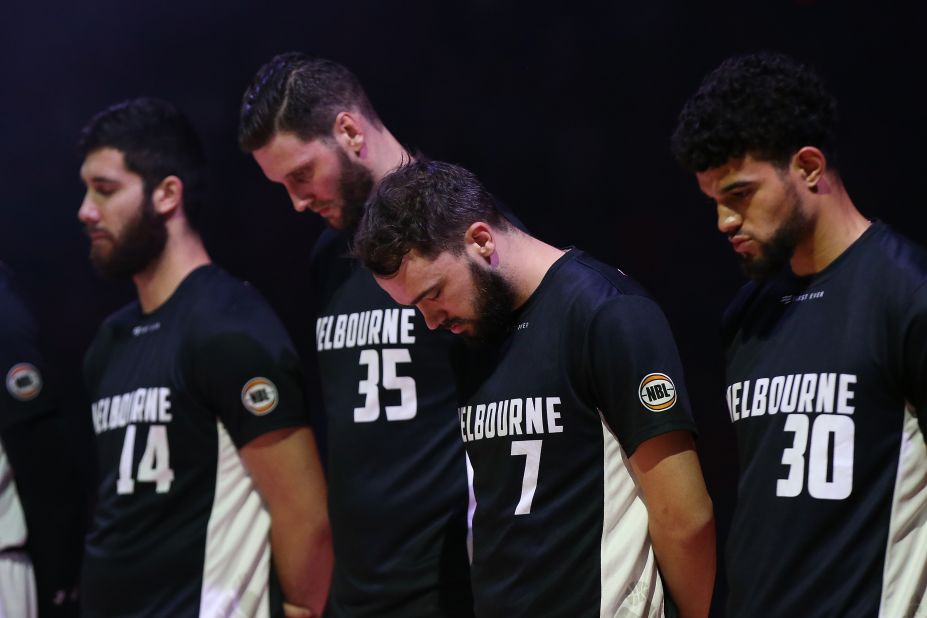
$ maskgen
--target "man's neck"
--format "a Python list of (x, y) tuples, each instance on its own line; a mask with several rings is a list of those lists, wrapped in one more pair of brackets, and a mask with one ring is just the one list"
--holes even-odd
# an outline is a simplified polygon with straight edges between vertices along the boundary
[(502, 272), (514, 289), (515, 295), (515, 309), (521, 307), (537, 289), (553, 264), (564, 255), (564, 251), (518, 230), (506, 234), (504, 243), (497, 248)]
[(813, 208), (813, 230), (806, 240), (799, 244), (791, 258), (791, 269), (798, 275), (810, 275), (822, 271), (848, 249), (864, 233), (871, 223), (857, 209), (838, 180), (830, 185)]
[(142, 311), (146, 314), (153, 312), (167, 301), (187, 276), (196, 268), (210, 263), (210, 259), (199, 237), (191, 231), (181, 236), (170, 235), (162, 253), (150, 266), (133, 277)]
[(379, 182), (385, 176), (403, 164), (412, 160), (411, 156), (395, 137), (390, 132), (385, 126), (378, 130), (372, 131), (368, 137), (369, 159), (369, 168), (375, 182)]

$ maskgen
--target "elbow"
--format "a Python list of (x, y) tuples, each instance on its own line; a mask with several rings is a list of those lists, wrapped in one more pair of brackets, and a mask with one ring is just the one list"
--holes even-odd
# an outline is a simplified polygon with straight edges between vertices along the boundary
[(694, 542), (701, 540), (714, 539), (715, 533), (715, 521), (712, 500), (706, 495), (695, 504), (688, 504), (658, 509), (649, 513), (650, 521), (649, 527), (652, 537), (678, 543)]
[(333, 555), (333, 548), (332, 533), (327, 517), (324, 522), (319, 523), (312, 529), (312, 538), (313, 544), (319, 554), (326, 556), (331, 563)]

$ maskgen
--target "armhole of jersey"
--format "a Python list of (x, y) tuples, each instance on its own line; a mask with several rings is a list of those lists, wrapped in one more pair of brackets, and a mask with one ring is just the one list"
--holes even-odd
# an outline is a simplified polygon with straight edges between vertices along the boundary
[[(603, 447), (603, 525), (600, 546), (600, 616), (645, 616), (649, 618), (662, 618), (664, 614), (664, 588), (648, 532), (649, 518), (646, 505), (631, 471), (629, 459), (623, 447), (607, 422), (601, 410), (597, 409), (602, 429)], [(637, 554), (630, 555), (629, 549)]]
[(879, 618), (891, 618), (898, 616), (920, 616), (924, 608), (921, 604), (927, 593), (927, 580), (923, 575), (927, 559), (927, 493), (922, 489), (927, 483), (927, 444), (912, 406), (907, 404), (903, 413), (903, 425), (899, 437), (899, 457), (891, 508), (891, 516), (886, 545), (883, 567)]
[(270, 614), (271, 551), (269, 539), (270, 515), (245, 468), (238, 451), (223, 423), (217, 419), (216, 424), (218, 451), (214, 496), (207, 527), (200, 606), (200, 616), (212, 616), (243, 615), (267, 618)]

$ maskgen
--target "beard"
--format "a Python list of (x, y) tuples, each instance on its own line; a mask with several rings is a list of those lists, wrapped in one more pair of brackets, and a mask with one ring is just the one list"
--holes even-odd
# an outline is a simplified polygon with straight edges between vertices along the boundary
[(374, 181), (372, 174), (367, 168), (349, 158), (342, 148), (336, 147), (341, 166), (341, 172), (339, 182), (342, 203), (340, 214), (341, 219), (336, 229), (351, 230), (356, 229), (364, 212), (364, 206), (373, 189)]
[(742, 269), (747, 276), (755, 280), (762, 280), (777, 272), (787, 265), (792, 257), (798, 244), (812, 231), (812, 221), (804, 212), (801, 197), (793, 186), (787, 185), (787, 198), (790, 203), (790, 211), (786, 217), (768, 240), (762, 241), (755, 239), (760, 249), (758, 255), (746, 257), (742, 263)]
[(137, 216), (126, 223), (118, 238), (114, 238), (109, 253), (102, 253), (92, 246), (90, 258), (95, 269), (103, 278), (112, 280), (129, 278), (150, 266), (163, 252), (167, 238), (167, 229), (165, 221), (155, 212), (152, 199), (148, 196), (143, 199)]
[(514, 321), (513, 317), (515, 298), (515, 293), (510, 283), (495, 271), (480, 267), (476, 262), (470, 262), (469, 266), (476, 296), (476, 304), (475, 308), (476, 316), (472, 321), (473, 325), (473, 333), (466, 336), (471, 342), (489, 344), (498, 342), (505, 338), (511, 330)]

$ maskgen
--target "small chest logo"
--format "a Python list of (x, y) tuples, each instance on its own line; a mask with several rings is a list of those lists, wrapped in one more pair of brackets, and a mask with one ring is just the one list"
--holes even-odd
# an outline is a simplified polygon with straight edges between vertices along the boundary
[(6, 387), (11, 396), (20, 401), (28, 401), (33, 399), (38, 396), (42, 388), (42, 381), (41, 376), (36, 367), (28, 363), (18, 363), (11, 368), (7, 374), (6, 379)]
[(248, 381), (242, 389), (241, 398), (244, 407), (254, 414), (260, 416), (266, 415), (275, 409), (278, 403), (278, 391), (275, 385), (268, 379), (261, 377), (257, 377)]
[(639, 386), (639, 398), (642, 404), (648, 409), (655, 412), (660, 412), (665, 411), (673, 407), (677, 400), (676, 388), (672, 380), (667, 375), (660, 373), (651, 373), (644, 377)]
[(132, 329), (132, 333), (135, 337), (159, 330), (161, 325), (160, 322), (155, 322), (155, 323), (143, 325), (136, 326)]

